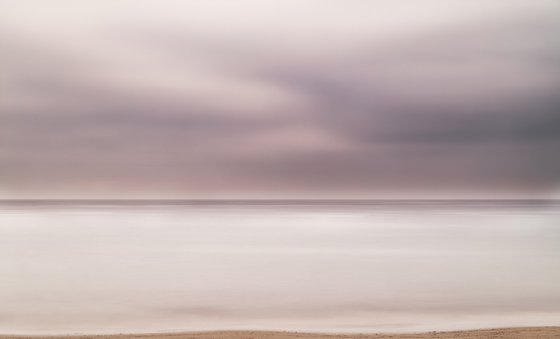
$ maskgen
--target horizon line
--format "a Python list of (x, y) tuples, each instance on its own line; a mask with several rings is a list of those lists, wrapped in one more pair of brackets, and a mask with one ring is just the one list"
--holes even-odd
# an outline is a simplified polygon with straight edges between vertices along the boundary
[(202, 202), (282, 202), (375, 202), (416, 202), (420, 201), (431, 202), (449, 201), (466, 202), (470, 201), (475, 202), (519, 201), (560, 201), (558, 198), (0, 198), (0, 203), (3, 202)]

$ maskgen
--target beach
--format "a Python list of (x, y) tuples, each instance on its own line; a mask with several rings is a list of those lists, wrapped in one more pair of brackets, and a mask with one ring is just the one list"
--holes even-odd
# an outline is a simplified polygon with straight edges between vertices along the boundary
[(97, 336), (99, 335), (63, 336), (0, 336), (0, 339), (20, 339), (24, 338), (43, 339), (53, 339), (57, 338), (74, 339), (92, 339), (96, 338), (101, 339), (294, 339), (298, 338), (317, 339), (332, 339), (336, 338), (357, 339), (367, 339), (371, 338), (380, 339), (421, 339), (425, 338), (436, 339), (477, 339), (490, 338), (513, 339), (529, 339), (533, 338), (546, 339), (560, 338), (560, 327), (532, 327), (530, 328), (509, 328), (438, 332), (415, 333), (403, 334), (384, 334), (380, 333), (364, 334), (330, 334), (270, 331), (226, 331), (214, 332), (155, 334), (129, 334), (109, 335)]

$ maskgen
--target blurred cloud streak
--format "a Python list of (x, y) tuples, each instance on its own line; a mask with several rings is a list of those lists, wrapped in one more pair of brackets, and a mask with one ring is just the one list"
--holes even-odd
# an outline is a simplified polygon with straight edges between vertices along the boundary
[(203, 1), (54, 1), (7, 0), (0, 2), (0, 82), (0, 192), (6, 197), (178, 197), (182, 198), (279, 197), (548, 197), (560, 188), (560, 100), (560, 45), (556, 42), (560, 27), (560, 3), (551, 0), (441, 1)]

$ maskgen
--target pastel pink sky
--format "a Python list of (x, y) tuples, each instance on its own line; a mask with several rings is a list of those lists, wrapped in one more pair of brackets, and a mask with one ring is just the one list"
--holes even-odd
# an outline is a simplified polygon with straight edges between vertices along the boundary
[(395, 0), (173, 1), (3, 0), (0, 4), (0, 198), (386, 198), (453, 197), (460, 198), (531, 197), (546, 198), (560, 196), (560, 46), (557, 41), (560, 30), (560, 2), (553, 0)]

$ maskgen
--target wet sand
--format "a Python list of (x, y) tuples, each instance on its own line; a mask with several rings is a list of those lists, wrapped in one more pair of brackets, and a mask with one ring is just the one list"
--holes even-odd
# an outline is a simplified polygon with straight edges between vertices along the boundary
[(495, 338), (508, 339), (528, 339), (532, 338), (547, 339), (560, 338), (560, 327), (529, 327), (527, 328), (507, 328), (441, 332), (412, 333), (404, 334), (384, 334), (380, 333), (362, 334), (331, 334), (288, 332), (248, 331), (199, 332), (160, 334), (130, 334), (108, 335), (50, 336), (0, 336), (0, 339), (20, 339), (24, 338), (43, 339), (65, 338), (66, 339), (91, 339), (95, 338), (104, 339), (290, 339), (294, 338), (327, 339), (333, 338), (362, 339), (372, 338), (381, 339), (385, 338), (402, 339), (418, 339), (427, 338), (450, 339), (454, 338), (469, 339)]

